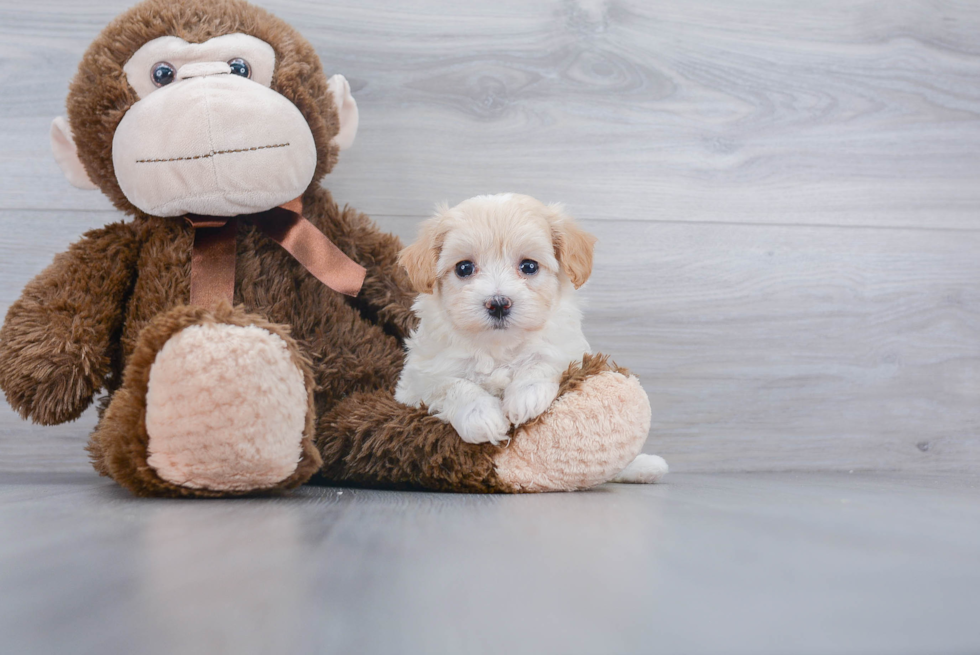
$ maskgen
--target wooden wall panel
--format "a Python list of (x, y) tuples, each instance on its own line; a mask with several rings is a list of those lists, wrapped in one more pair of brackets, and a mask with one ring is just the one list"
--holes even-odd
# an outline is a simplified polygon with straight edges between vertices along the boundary
[[(295, 25), (314, 43), (328, 70), (347, 74), (362, 112), (359, 139), (326, 181), (339, 200), (357, 206), (408, 239), (436, 202), (509, 189), (563, 202), (601, 238), (595, 277), (585, 289), (588, 333), (593, 344), (640, 374), (656, 407), (649, 451), (662, 453), (680, 470), (854, 469), (977, 470), (980, 466), (980, 96), (980, 5), (966, 2), (715, 2), (457, 2), (430, 0), (394, 8), (382, 1), (313, 3), (293, 0), (261, 3)], [(127, 2), (70, 3), (45, 0), (28, 4), (0, 3), (0, 309), (5, 310), (26, 281), (81, 232), (116, 217), (104, 197), (67, 186), (47, 151), (48, 124), (62, 110), (68, 82), (86, 45)], [(0, 408), (0, 470), (84, 467), (81, 445), (93, 417), (62, 428), (31, 428), (4, 406)]]

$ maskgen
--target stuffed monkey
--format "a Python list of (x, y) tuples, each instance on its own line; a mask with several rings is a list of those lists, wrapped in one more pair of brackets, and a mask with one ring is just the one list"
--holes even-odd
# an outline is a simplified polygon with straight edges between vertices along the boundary
[(101, 190), (127, 218), (86, 234), (32, 281), (8, 311), (0, 336), (0, 384), (10, 404), (25, 417), (45, 426), (74, 420), (99, 396), (99, 421), (88, 446), (95, 469), (140, 496), (230, 496), (291, 489), (306, 482), (462, 492), (514, 492), (585, 489), (613, 478), (639, 453), (650, 425), (650, 403), (636, 379), (598, 355), (570, 366), (552, 409), (518, 429), (508, 446), (465, 444), (450, 426), (420, 410), (395, 403), (392, 393), (404, 359), (403, 340), (416, 324), (411, 307), (415, 293), (396, 260), (402, 244), (355, 210), (339, 207), (320, 183), (355, 137), (359, 114), (344, 77), (326, 77), (313, 47), (288, 24), (240, 0), (146, 0), (115, 19), (86, 51), (67, 98), (68, 119), (55, 119), (51, 136), (57, 162), (73, 185)]

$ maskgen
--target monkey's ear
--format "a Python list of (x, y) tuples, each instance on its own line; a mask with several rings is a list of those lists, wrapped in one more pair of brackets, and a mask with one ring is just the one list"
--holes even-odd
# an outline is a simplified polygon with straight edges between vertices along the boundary
[(342, 150), (350, 148), (355, 138), (359, 121), (359, 117), (357, 105), (350, 91), (350, 85), (343, 75), (337, 74), (328, 79), (328, 88), (333, 96), (339, 119), (340, 127), (339, 131), (332, 141)]
[(70, 183), (77, 188), (88, 190), (94, 190), (98, 188), (90, 179), (78, 157), (77, 149), (73, 139), (68, 121), (63, 117), (58, 116), (52, 123), (50, 134), (51, 144), (55, 160)]

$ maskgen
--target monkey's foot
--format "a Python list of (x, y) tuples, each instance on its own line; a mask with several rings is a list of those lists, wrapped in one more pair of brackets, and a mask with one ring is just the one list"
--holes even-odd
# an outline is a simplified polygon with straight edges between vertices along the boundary
[(259, 327), (208, 323), (189, 326), (169, 339), (151, 367), (147, 397), (146, 427), (149, 437), (147, 462), (161, 478), (181, 486), (203, 489), (241, 491), (271, 487), (288, 477), (298, 465), (308, 406), (302, 371), (293, 362), (285, 340)]
[(518, 429), (510, 445), (499, 452), (494, 459), (496, 474), (501, 481), (518, 491), (529, 492), (575, 490), (589, 488), (610, 480), (630, 464), (641, 450), (650, 427), (651, 411), (648, 399), (637, 378), (610, 366), (603, 356), (586, 356), (582, 364), (570, 367), (562, 381), (559, 396), (546, 412)]
[(320, 459), (311, 442), (313, 417), (310, 368), (284, 329), (225, 306), (212, 313), (200, 308), (180, 307), (156, 319), (144, 330), (126, 372), (123, 387), (115, 394), (90, 446), (98, 468), (139, 495), (232, 495), (295, 487), (310, 477), (320, 466)]

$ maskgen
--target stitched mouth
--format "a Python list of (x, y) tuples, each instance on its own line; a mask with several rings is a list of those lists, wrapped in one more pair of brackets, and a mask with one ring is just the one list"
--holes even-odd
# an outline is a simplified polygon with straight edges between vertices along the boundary
[(232, 149), (217, 151), (212, 151), (206, 154), (168, 158), (136, 160), (136, 163), (158, 163), (195, 160), (211, 158), (220, 155), (242, 153), (268, 149), (288, 147), (290, 145), (287, 141), (286, 143), (277, 144), (247, 148)]

